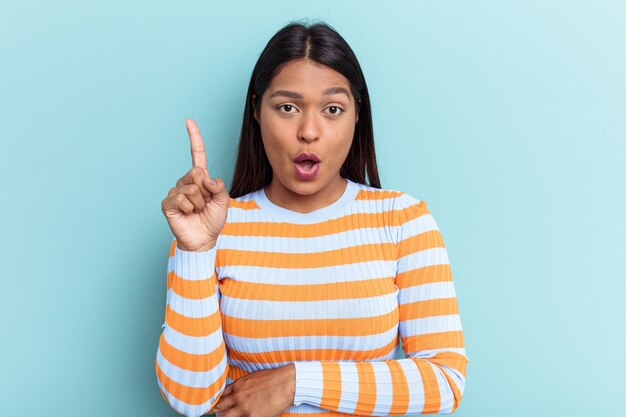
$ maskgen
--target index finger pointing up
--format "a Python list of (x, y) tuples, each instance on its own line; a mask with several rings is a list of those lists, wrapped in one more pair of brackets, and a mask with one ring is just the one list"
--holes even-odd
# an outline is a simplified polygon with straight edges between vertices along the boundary
[(207, 170), (205, 149), (204, 145), (199, 129), (193, 120), (194, 119), (186, 119), (186, 125), (190, 140), (191, 151), (192, 161), (193, 167), (199, 167), (203, 168), (208, 176), (208, 170)]

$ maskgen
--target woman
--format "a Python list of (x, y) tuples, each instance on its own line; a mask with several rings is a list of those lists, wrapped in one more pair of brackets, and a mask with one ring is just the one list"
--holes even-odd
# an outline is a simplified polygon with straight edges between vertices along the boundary
[[(452, 413), (458, 406), (463, 393), (467, 360), (447, 253), (436, 223), (424, 203), (403, 192), (381, 189), (376, 164), (369, 96), (357, 58), (343, 38), (326, 24), (306, 25), (291, 23), (275, 34), (264, 49), (253, 71), (248, 90), (233, 185), (227, 194), (223, 180), (210, 178), (200, 131), (192, 120), (187, 121), (193, 168), (175, 184), (161, 205), (175, 238), (170, 249), (165, 320), (157, 354), (156, 371), (161, 393), (175, 410), (190, 417), (215, 412), (228, 417), (251, 416), (266, 417), (293, 414), (334, 416), (343, 413), (359, 415), (398, 415), (422, 413)], [(397, 359), (400, 336), (406, 357)]]

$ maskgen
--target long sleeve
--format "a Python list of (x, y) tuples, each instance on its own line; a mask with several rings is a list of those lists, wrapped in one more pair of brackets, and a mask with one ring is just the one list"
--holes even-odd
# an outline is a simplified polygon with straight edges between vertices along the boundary
[(394, 281), (398, 289), (399, 331), (406, 358), (380, 361), (294, 361), (296, 369), (295, 405), (306, 403), (327, 410), (359, 415), (396, 415), (438, 413), (452, 413), (458, 406), (464, 391), (467, 358), (465, 354), (463, 334), (447, 252), (437, 225), (425, 203), (404, 193), (396, 198), (391, 218), (397, 256), (397, 273)]
[(215, 270), (216, 248), (203, 252), (188, 252), (178, 249), (175, 239), (170, 249), (167, 279), (167, 297), (164, 324), (158, 347), (155, 366), (158, 383), (163, 396), (176, 411), (187, 416), (200, 416), (212, 408), (217, 402), (225, 387), (228, 369), (224, 340), (222, 334), (221, 319), (219, 307), (220, 295)]

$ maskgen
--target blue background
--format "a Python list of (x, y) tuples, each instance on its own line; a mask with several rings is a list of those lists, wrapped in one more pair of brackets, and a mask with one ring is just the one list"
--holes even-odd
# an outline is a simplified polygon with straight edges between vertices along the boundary
[(164, 313), (166, 261), (171, 235), (159, 205), (169, 189), (191, 166), (185, 118), (194, 117), (204, 135), (210, 172), (230, 184), (247, 83), (257, 57), (272, 34), (289, 21), (306, 17), (326, 20), (346, 38), (361, 61), (372, 99), (378, 159), (384, 188), (403, 190), (427, 202), (440, 227), (450, 255), (469, 359), (465, 397), (457, 416), (626, 416), (624, 373), (626, 220), (625, 173), (626, 139), (626, 4), (622, 1), (442, 1), (386, 2), (327, 1), (307, 2), (110, 1), (97, 3), (66, 1), (3, 2), (0, 14), (0, 173), (2, 181), (0, 291), (0, 372), (0, 415), (127, 416), (176, 415), (158, 393), (153, 361)]

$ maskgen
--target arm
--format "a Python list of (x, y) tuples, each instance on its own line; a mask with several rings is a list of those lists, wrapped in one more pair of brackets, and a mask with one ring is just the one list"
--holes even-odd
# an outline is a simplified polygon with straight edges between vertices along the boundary
[(294, 405), (306, 403), (328, 410), (360, 415), (399, 415), (423, 413), (452, 413), (458, 406), (463, 394), (467, 361), (457, 303), (447, 253), (437, 225), (424, 203), (402, 193), (396, 200), (393, 214), (398, 265), (395, 283), (398, 288), (399, 318), (399, 331), (406, 357), (402, 359), (369, 362), (365, 361), (317, 361), (295, 362), (296, 376)]
[(162, 395), (177, 412), (189, 416), (199, 416), (209, 411), (218, 400), (225, 387), (228, 368), (224, 341), (222, 334), (217, 277), (214, 268), (216, 253), (216, 247), (204, 252), (188, 252), (180, 250), (175, 239), (171, 245), (168, 265), (165, 321), (159, 342), (155, 366), (158, 382)]

